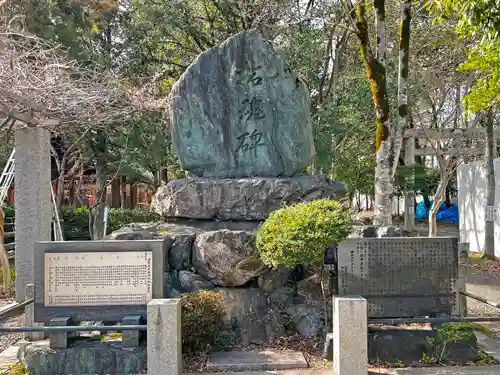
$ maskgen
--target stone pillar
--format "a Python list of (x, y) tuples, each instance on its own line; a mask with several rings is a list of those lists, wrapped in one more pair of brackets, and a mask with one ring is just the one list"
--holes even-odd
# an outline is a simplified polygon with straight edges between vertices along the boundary
[(333, 363), (335, 375), (366, 375), (368, 371), (367, 332), (367, 301), (361, 297), (334, 297), (333, 306)]
[[(34, 302), (25, 307), (25, 327), (43, 327), (43, 323), (34, 322)], [(24, 335), (25, 340), (32, 341), (42, 340), (45, 339), (45, 332), (26, 332)], [(25, 291), (26, 300), (33, 299), (34, 297), (34, 284), (28, 284), (26, 287), (26, 293)]]
[(182, 354), (181, 331), (181, 308), (180, 299), (155, 299), (147, 304), (147, 371), (148, 375), (180, 375), (182, 370)]
[(38, 241), (51, 241), (51, 233), (52, 209), (50, 190), (51, 186), (50, 132), (44, 128), (23, 128), (15, 130), (15, 229), (16, 235), (15, 242), (16, 298), (17, 302), (25, 301), (25, 289), (27, 285), (34, 282), (34, 243)]
[(470, 243), (462, 243), (458, 242), (458, 257), (459, 261), (458, 268), (458, 292), (456, 312), (458, 316), (468, 316), (467, 296), (460, 294), (462, 292), (466, 292), (466, 277), (464, 269), (460, 266), (460, 262), (468, 257), (470, 247)]

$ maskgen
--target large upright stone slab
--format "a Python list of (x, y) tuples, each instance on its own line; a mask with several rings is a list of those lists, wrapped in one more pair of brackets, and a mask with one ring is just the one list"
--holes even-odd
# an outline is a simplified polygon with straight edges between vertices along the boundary
[(457, 306), (459, 287), (458, 238), (448, 237), (389, 237), (385, 238), (362, 238), (346, 239), (338, 245), (338, 296), (361, 295), (368, 300), (368, 318), (382, 318), (427, 316), (439, 313), (450, 315), (458, 315)]
[(23, 302), (25, 298), (25, 289), (27, 285), (34, 282), (34, 244), (38, 241), (51, 241), (51, 231), (52, 209), (50, 190), (51, 186), (50, 132), (42, 128), (20, 128), (15, 131), (15, 205), (16, 209), (15, 222), (16, 240), (15, 238), (16, 298), (17, 302)]
[(310, 97), (307, 87), (290, 69), (272, 45), (253, 29), (235, 35), (220, 45), (202, 53), (185, 72), (178, 82), (172, 88), (169, 99), (173, 143), (183, 169), (198, 177), (243, 177), (254, 176), (267, 177), (290, 176), (305, 168), (314, 154), (312, 132), (309, 119)]

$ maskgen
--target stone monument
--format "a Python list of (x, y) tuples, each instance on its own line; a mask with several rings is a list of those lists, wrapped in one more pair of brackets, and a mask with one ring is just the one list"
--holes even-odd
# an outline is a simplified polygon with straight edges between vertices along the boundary
[(270, 213), (283, 205), (319, 199), (339, 199), (345, 196), (345, 184), (316, 175), (306, 175), (306, 169), (314, 156), (313, 138), (310, 120), (310, 96), (306, 86), (287, 64), (284, 56), (255, 30), (240, 32), (221, 44), (199, 55), (170, 91), (169, 105), (173, 144), (188, 178), (171, 181), (157, 190), (153, 207), (167, 222), (153, 228), (145, 228), (113, 234), (113, 238), (149, 238), (162, 234), (170, 239), (171, 244), (167, 257), (167, 297), (202, 289), (215, 289), (224, 295), (227, 323), (233, 328), (238, 344), (259, 343), (281, 336), (288, 319), (299, 334), (305, 337), (314, 337), (324, 328), (320, 285), (313, 278), (299, 277), (288, 269), (269, 270), (261, 261), (254, 243), (253, 231)]
[(158, 190), (156, 197), (156, 210), (167, 218), (174, 218), (263, 221), (272, 210), (279, 208), (284, 202), (291, 203), (323, 198), (339, 199), (345, 193), (345, 186), (341, 183), (328, 180), (321, 176), (307, 176), (303, 174), (315, 155), (310, 117), (310, 96), (306, 85), (290, 68), (281, 53), (277, 50), (254, 29), (237, 34), (218, 46), (204, 52), (192, 63), (171, 90), (169, 104), (173, 144), (179, 158), (181, 167), (188, 173), (188, 179), (172, 181)]
[(255, 31), (248, 31), (236, 35), (220, 45), (201, 54), (172, 88), (169, 100), (173, 143), (180, 160), (181, 167), (195, 176), (231, 178), (246, 177), (291, 177), (306, 168), (314, 154), (314, 149), (309, 115), (310, 99), (307, 87), (290, 69), (273, 46)]

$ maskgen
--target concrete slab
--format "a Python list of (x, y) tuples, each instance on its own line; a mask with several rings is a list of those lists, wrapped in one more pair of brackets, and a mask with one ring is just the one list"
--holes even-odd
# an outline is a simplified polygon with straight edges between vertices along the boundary
[(488, 336), (483, 333), (476, 331), (475, 333), (478, 343), (479, 348), (491, 357), (495, 359), (496, 361), (500, 361), (500, 343), (498, 339), (494, 339)]
[(496, 375), (500, 374), (500, 366), (452, 366), (448, 367), (434, 367), (416, 368), (394, 369), (390, 369), (370, 370), (369, 375), (381, 374), (396, 375)]
[(304, 356), (301, 352), (276, 352), (269, 350), (263, 351), (238, 351), (218, 352), (210, 354), (207, 364), (207, 369), (211, 370), (228, 371), (258, 371), (273, 370), (302, 369), (307, 368), (308, 364)]
[[(416, 368), (394, 369), (370, 369), (367, 375), (376, 375), (380, 374), (395, 375), (496, 375), (500, 374), (500, 366), (473, 366), (469, 367), (436, 367)], [(323, 369), (313, 370), (310, 369), (306, 370), (294, 370), (272, 371), (260, 371), (254, 372), (250, 371), (238, 372), (232, 372), (231, 375), (311, 375), (312, 371), (316, 375), (334, 375), (332, 369)], [(211, 372), (209, 373), (198, 373), (195, 375), (228, 375), (227, 371), (218, 373)], [(185, 374), (183, 375), (194, 375), (196, 374)]]
[(4, 350), (4, 351), (0, 353), (0, 373), (3, 373), (2, 374), (9, 369), (9, 367), (17, 363), (18, 363), (18, 358), (19, 346), (17, 345), (12, 345)]

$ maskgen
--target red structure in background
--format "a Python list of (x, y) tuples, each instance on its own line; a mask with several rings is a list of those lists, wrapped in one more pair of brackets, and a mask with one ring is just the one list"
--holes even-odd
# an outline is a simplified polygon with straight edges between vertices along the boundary
[[(136, 208), (146, 210), (148, 210), (151, 202), (151, 194), (145, 189), (137, 189), (136, 184), (127, 184), (121, 188), (118, 186), (120, 197), (120, 205), (113, 204), (112, 193), (113, 185), (109, 185), (107, 189), (107, 202), (110, 207), (117, 208), (127, 208), (132, 209)], [(82, 191), (83, 204), (80, 204), (75, 197), (71, 197), (71, 192), (67, 190), (64, 195), (69, 199), (65, 200), (63, 204), (69, 204), (75, 207), (88, 206), (92, 206), (96, 203), (95, 194), (95, 184), (84, 184)], [(10, 188), (6, 198), (6, 203), (10, 205), (15, 205), (15, 188)], [(56, 185), (54, 182), (53, 187), (54, 193), (56, 190)]]
[[(75, 207), (92, 206), (96, 204), (94, 179), (95, 169), (91, 163), (80, 167), (84, 169), (81, 176), (74, 173), (68, 177), (67, 172), (71, 169), (72, 165), (70, 164), (66, 166), (65, 175), (65, 190), (62, 204)], [(107, 205), (113, 208), (128, 208), (126, 209), (138, 208), (148, 210), (152, 198), (147, 189), (138, 188), (137, 184), (133, 182), (128, 182), (125, 176), (118, 176), (108, 185), (107, 192)], [(51, 144), (56, 153), (59, 160), (62, 160), (63, 156), (68, 149), (68, 145), (60, 135), (53, 134), (51, 138)], [(51, 179), (53, 182), (53, 192), (57, 193), (57, 180), (59, 176), (58, 165), (53, 155), (51, 155)], [(12, 205), (15, 203), (15, 197), (14, 188), (10, 188), (8, 192), (5, 203)]]

